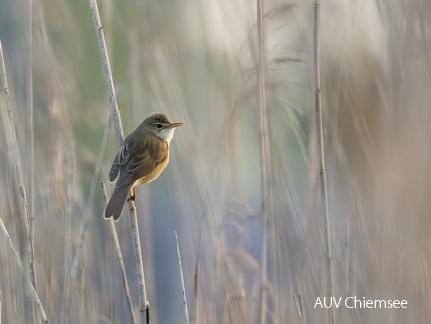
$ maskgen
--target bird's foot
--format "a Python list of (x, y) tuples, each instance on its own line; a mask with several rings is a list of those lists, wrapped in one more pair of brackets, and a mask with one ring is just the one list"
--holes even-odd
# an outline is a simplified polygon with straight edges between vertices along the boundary
[(134, 186), (131, 191), (131, 196), (126, 200), (128, 201), (132, 200), (135, 201), (136, 199), (136, 190)]

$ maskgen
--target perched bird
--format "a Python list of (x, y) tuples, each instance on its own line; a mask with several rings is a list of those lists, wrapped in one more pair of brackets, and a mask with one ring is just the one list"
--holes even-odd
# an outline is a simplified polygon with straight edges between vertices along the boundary
[(124, 141), (112, 164), (109, 175), (110, 182), (114, 182), (118, 178), (112, 195), (105, 210), (104, 218), (107, 219), (113, 217), (116, 222), (120, 217), (124, 206), (130, 194), (131, 199), (135, 200), (136, 196), (136, 186), (153, 181), (159, 176), (166, 167), (169, 161), (169, 150), (170, 142), (173, 136), (175, 128), (184, 124), (180, 123), (171, 123), (164, 113), (153, 113), (144, 120)]

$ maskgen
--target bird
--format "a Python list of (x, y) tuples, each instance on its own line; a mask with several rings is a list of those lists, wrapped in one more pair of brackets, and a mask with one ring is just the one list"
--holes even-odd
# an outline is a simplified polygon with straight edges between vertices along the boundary
[(175, 128), (183, 125), (183, 123), (174, 123), (170, 121), (164, 113), (156, 112), (145, 118), (141, 124), (132, 132), (126, 137), (113, 161), (109, 174), (109, 179), (111, 183), (116, 182), (114, 190), (110, 199), (105, 209), (104, 218), (109, 220), (112, 216), (115, 222), (120, 218), (124, 205), (128, 199), (136, 200), (136, 186), (151, 182), (157, 178), (167, 166), (169, 161), (169, 153), (170, 143), (173, 137)]

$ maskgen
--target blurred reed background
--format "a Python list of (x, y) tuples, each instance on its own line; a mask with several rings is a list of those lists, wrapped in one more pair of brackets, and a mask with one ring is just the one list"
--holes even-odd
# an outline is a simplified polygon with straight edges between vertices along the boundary
[[(271, 215), (267, 229), (267, 281), (261, 283), (263, 234), (261, 207), (257, 74), (258, 50), (255, 3), (248, 1), (106, 1), (99, 2), (124, 129), (126, 135), (153, 111), (164, 111), (173, 121), (184, 122), (172, 142), (170, 165), (155, 183), (139, 187), (137, 203), (146, 280), (153, 323), (185, 323), (174, 231), (178, 232), (191, 323), (259, 323), (260, 289), (267, 291), (267, 312), (263, 323), (328, 323), (327, 310), (313, 309), (317, 298), (326, 296), (326, 267), (323, 220), (321, 216), (314, 102), (313, 57), (313, 1), (264, 1), (267, 53), (267, 91), (270, 156)], [(337, 323), (431, 323), (430, 265), (431, 261), (431, 181), (430, 174), (431, 1), (381, 1), (330, 0), (321, 2), (321, 71), (329, 203), (331, 219), (335, 296), (364, 296), (370, 299), (407, 299), (409, 308), (401, 310), (337, 309)], [(129, 319), (108, 221), (103, 220), (104, 201), (99, 181), (105, 179), (118, 146), (111, 125), (106, 150), (102, 144), (110, 110), (88, 1), (48, 0), (4, 0), (0, 2), (0, 29), (30, 213), (34, 215), (34, 246), (37, 289), (51, 323), (127, 323)], [(22, 275), (2, 233), (0, 237), (0, 282), (3, 323), (25, 323), (28, 319)], [(25, 239), (17, 216), (19, 201), (12, 189), (15, 166), (8, 163), (6, 140), (0, 141), (0, 214), (16, 246), (23, 249)], [(134, 305), (138, 298), (127, 211), (117, 225)], [(76, 271), (71, 271), (86, 208), (91, 216)], [(29, 117), (33, 106), (34, 157), (32, 161)], [(99, 153), (104, 155), (100, 174), (96, 169)], [(98, 185), (92, 202), (89, 196), (92, 182)], [(0, 97), (1, 110), (6, 106), (3, 91)], [(143, 321), (136, 305), (135, 315)]]

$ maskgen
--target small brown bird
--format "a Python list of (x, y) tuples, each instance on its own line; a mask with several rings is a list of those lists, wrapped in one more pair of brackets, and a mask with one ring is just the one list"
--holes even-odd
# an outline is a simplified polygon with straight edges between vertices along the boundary
[(119, 219), (129, 194), (134, 201), (136, 197), (136, 186), (153, 181), (160, 175), (167, 165), (169, 161), (169, 145), (174, 133), (175, 128), (184, 124), (180, 123), (171, 123), (164, 113), (153, 113), (142, 122), (124, 141), (112, 164), (109, 176), (110, 182), (114, 182), (118, 178), (112, 195), (105, 210), (104, 218), (107, 219), (113, 217), (116, 222)]

